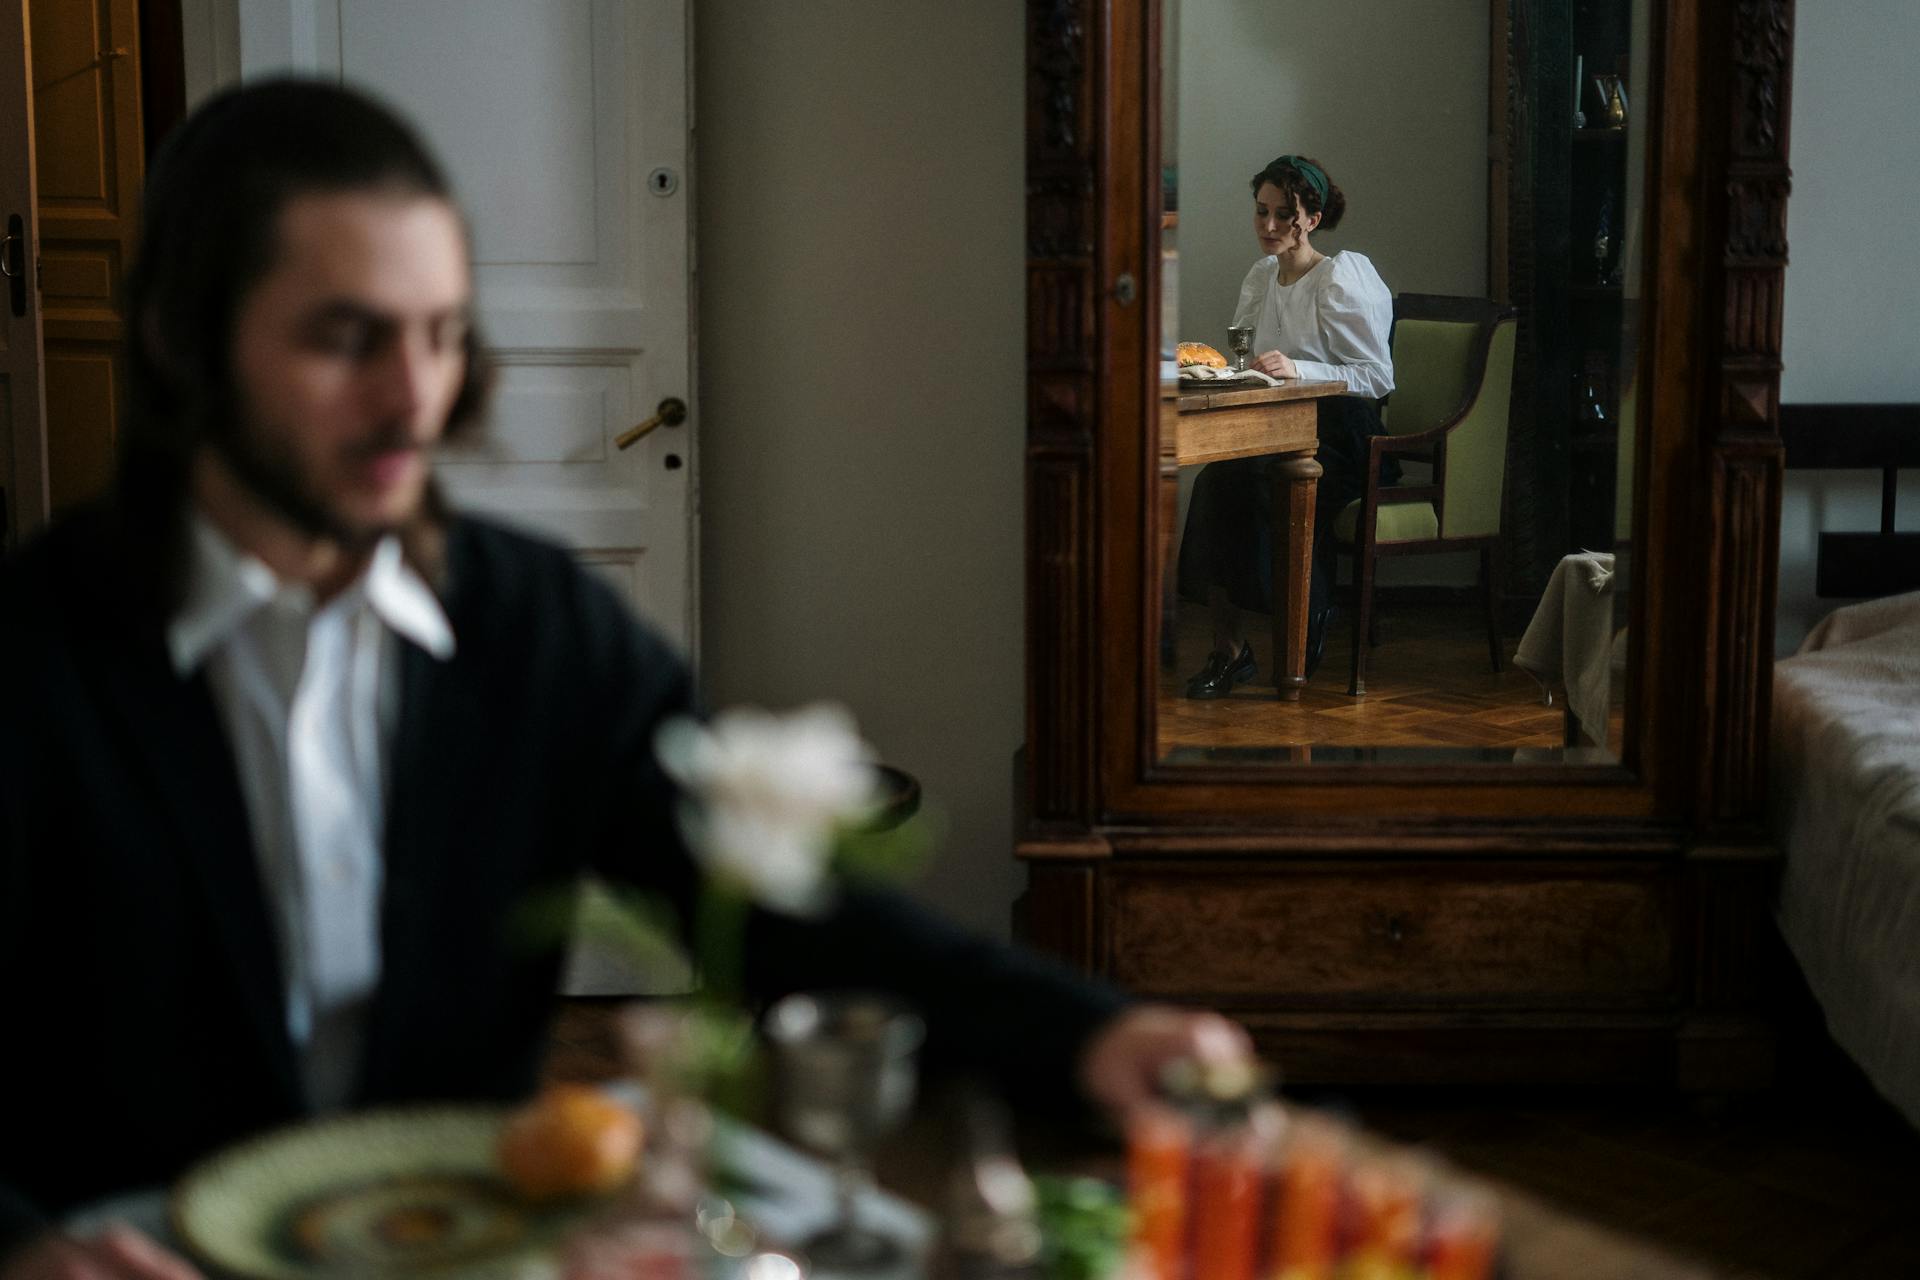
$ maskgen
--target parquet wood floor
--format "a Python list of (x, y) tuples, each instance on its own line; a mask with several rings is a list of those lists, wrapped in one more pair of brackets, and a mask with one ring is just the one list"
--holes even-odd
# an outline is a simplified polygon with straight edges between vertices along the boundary
[[(1659, 1247), (1726, 1280), (1911, 1280), (1920, 1276), (1920, 1222), (1911, 1211), (1920, 1194), (1920, 1136), (1816, 1029), (1789, 1054), (1782, 1081), (1766, 1094), (1710, 1106), (1670, 1095), (1557, 1093), (1501, 1096), (1404, 1090), (1351, 1099), (1315, 1098), (1314, 1102), (1342, 1104), (1370, 1129), (1433, 1151), (1454, 1164), (1506, 1184), (1600, 1228)], [(1527, 1271), (1557, 1278), (1617, 1274), (1587, 1266), (1571, 1241), (1564, 1257)]]
[[(1504, 671), (1491, 672), (1479, 609), (1449, 605), (1404, 605), (1384, 610), (1379, 644), (1371, 651), (1364, 697), (1348, 697), (1352, 611), (1343, 608), (1328, 639), (1325, 659), (1296, 704), (1277, 700), (1269, 671), (1270, 628), (1264, 620), (1250, 621), (1248, 637), (1263, 668), (1255, 683), (1235, 688), (1229, 697), (1210, 701), (1188, 700), (1182, 691), (1189, 676), (1203, 666), (1212, 638), (1206, 609), (1183, 602), (1178, 610), (1175, 662), (1161, 671), (1158, 692), (1159, 740), (1163, 755), (1183, 750), (1313, 748), (1467, 748), (1553, 751), (1563, 744), (1562, 707), (1544, 704), (1539, 683), (1509, 662), (1517, 637), (1503, 637)], [(1618, 751), (1620, 716), (1616, 707), (1611, 747)]]

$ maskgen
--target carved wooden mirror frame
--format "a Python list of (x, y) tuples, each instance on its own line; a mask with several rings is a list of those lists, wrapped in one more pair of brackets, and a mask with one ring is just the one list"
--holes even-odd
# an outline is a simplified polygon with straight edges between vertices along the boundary
[[(1761, 830), (1782, 456), (1778, 427), (1780, 320), (1784, 267), (1791, 0), (1660, 0), (1651, 34), (1656, 92), (1636, 96), (1637, 109), (1650, 110), (1647, 255), (1637, 488), (1627, 740), (1620, 766), (1340, 765), (1263, 769), (1160, 764), (1153, 732), (1158, 584), (1154, 441), (1147, 414), (1157, 404), (1160, 0), (1030, 0), (1028, 11), (1029, 389), (1027, 467), (1028, 698), (1018, 853), (1030, 870), (1021, 924), (1032, 939), (1089, 969), (1124, 977), (1128, 940), (1114, 919), (1115, 896), (1134, 869), (1258, 864), (1285, 871), (1287, 858), (1560, 859), (1559, 866), (1634, 865), (1658, 881), (1672, 934), (1675, 1025), (1754, 995), (1746, 966), (1763, 936), (1773, 860)], [(1202, 999), (1219, 993), (1172, 983), (1166, 993)]]

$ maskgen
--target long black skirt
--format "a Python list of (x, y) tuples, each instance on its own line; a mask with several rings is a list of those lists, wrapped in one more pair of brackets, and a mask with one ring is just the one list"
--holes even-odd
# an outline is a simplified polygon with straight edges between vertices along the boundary
[[(1208, 464), (1200, 470), (1192, 490), (1178, 562), (1177, 585), (1181, 597), (1205, 604), (1213, 587), (1223, 587), (1233, 605), (1254, 612), (1271, 613), (1273, 592), (1273, 458), (1255, 457)], [(1382, 432), (1378, 403), (1370, 398), (1342, 396), (1318, 399), (1319, 462), (1324, 470), (1318, 484), (1309, 607), (1317, 615), (1331, 598), (1336, 568), (1335, 520), (1347, 505), (1362, 496), (1369, 438)], [(1399, 476), (1391, 458), (1383, 466), (1383, 479), (1390, 482)]]

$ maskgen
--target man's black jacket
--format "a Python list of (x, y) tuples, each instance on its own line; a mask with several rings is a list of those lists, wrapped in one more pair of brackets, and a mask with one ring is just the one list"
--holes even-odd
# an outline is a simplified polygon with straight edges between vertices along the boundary
[[(0, 1254), (66, 1208), (120, 1189), (167, 1182), (201, 1154), (306, 1111), (283, 1011), (283, 979), (233, 759), (203, 674), (176, 679), (164, 648), (164, 618), (133, 603), (148, 597), (108, 511), (91, 511), (59, 524), (0, 571), (0, 1136)], [(591, 870), (689, 903), (697, 875), (674, 829), (675, 792), (651, 756), (656, 724), (694, 704), (686, 666), (563, 551), (476, 520), (451, 522), (439, 588), (458, 647), (447, 663), (403, 643), (400, 717), (391, 751), (382, 936), (384, 962), (359, 1089), (361, 1103), (520, 1096), (533, 1085), (562, 957), (513, 944), (519, 905)], [(1045, 963), (963, 935), (893, 895), (850, 891), (827, 918), (806, 923), (762, 915), (750, 927), (746, 983), (756, 995), (848, 985), (892, 988), (928, 1012), (930, 1057), (986, 1068), (1012, 1090), (1065, 1090), (1076, 1050), (1119, 1001)]]

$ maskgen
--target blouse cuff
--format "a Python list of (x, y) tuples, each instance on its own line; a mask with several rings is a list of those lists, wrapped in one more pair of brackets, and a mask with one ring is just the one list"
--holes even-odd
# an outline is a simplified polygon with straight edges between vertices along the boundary
[(1322, 362), (1295, 359), (1294, 364), (1299, 378), (1304, 381), (1337, 381), (1346, 385), (1351, 392), (1361, 392), (1359, 371), (1353, 367)]

